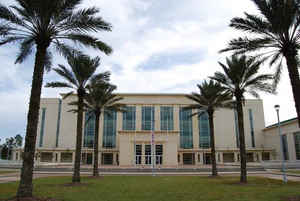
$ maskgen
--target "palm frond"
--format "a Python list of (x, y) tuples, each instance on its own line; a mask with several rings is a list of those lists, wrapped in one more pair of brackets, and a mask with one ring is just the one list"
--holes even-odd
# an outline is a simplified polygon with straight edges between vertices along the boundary
[(20, 44), (20, 50), (17, 56), (17, 58), (15, 62), (16, 63), (21, 63), (29, 56), (30, 56), (33, 50), (33, 45), (34, 47), (35, 42), (34, 38), (29, 38), (25, 40)]

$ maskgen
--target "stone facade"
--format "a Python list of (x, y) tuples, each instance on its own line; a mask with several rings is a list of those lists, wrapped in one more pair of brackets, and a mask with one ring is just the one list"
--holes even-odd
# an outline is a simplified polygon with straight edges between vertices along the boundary
[[(144, 167), (150, 166), (154, 162), (155, 166), (164, 167), (174, 167), (192, 165), (201, 165), (210, 163), (210, 147), (203, 147), (203, 139), (208, 139), (202, 136), (208, 125), (204, 118), (202, 124), (197, 115), (190, 117), (184, 117), (182, 108), (193, 103), (182, 94), (117, 94), (125, 98), (120, 102), (134, 108), (134, 129), (128, 130), (124, 130), (124, 113), (118, 112), (114, 118), (106, 117), (102, 114), (99, 122), (100, 126), (99, 131), (99, 165), (111, 165), (123, 167)], [(75, 153), (76, 127), (76, 114), (67, 111), (74, 108), (67, 103), (76, 100), (76, 96), (72, 96), (66, 99), (50, 98), (45, 98), (41, 99), (41, 105), (36, 146), (36, 160), (42, 162), (70, 163), (74, 161)], [(249, 162), (256, 162), (260, 161), (264, 158), (266, 160), (275, 159), (276, 155), (272, 153), (278, 148), (272, 143), (267, 142), (269, 139), (266, 134), (262, 100), (246, 100), (244, 109), (245, 136)], [(216, 159), (219, 164), (230, 163), (238, 163), (239, 159), (239, 152), (237, 136), (237, 129), (235, 113), (233, 109), (220, 109), (215, 112), (214, 120), (215, 128), (215, 137), (217, 154)], [(83, 141), (82, 158), (83, 163), (92, 164), (93, 147), (85, 145)], [(152, 107), (154, 111), (151, 117), (151, 128), (153, 122), (153, 129), (144, 129), (142, 125), (146, 126), (147, 112), (145, 107)], [(168, 113), (172, 114), (167, 117), (167, 121), (161, 122), (161, 115), (165, 115), (161, 107), (169, 107)], [(83, 139), (88, 135), (86, 129), (88, 128), (83, 128)], [(188, 147), (182, 144), (183, 140), (187, 140)], [(161, 129), (166, 123), (168, 124), (168, 129)], [(154, 133), (153, 138), (154, 146), (151, 146), (152, 138), (152, 132)], [(104, 125), (105, 119), (107, 118), (107, 125)], [(187, 138), (184, 133), (191, 134)], [(106, 145), (108, 143), (112, 143), (110, 147)], [(197, 112), (191, 110), (191, 114)], [(183, 122), (183, 118), (186, 118), (186, 122)], [(18, 156), (21, 150), (17, 150)], [(84, 125), (86, 121), (84, 117)]]

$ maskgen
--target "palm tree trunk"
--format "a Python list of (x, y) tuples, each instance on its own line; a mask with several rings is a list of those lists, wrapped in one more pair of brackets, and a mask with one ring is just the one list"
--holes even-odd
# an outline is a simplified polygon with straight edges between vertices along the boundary
[(36, 141), (38, 121), (39, 117), (40, 101), (43, 79), (44, 69), (44, 65), (46, 56), (47, 46), (42, 46), (38, 45), (35, 58), (35, 62), (33, 76), (31, 92), (29, 104), (29, 109), (27, 117), (27, 122), (25, 142), (23, 157), (23, 162), (21, 171), (20, 182), (17, 193), (17, 197), (20, 198), (28, 197), (32, 197), (33, 186), (32, 183), (33, 176), (34, 158)]
[(300, 128), (300, 83), (298, 67), (296, 58), (297, 56), (297, 54), (288, 54), (284, 57), (286, 57), (286, 61), (288, 69), (290, 81), (291, 83), (293, 93), (295, 105), (296, 110), (298, 119), (298, 125)]
[(212, 169), (212, 176), (216, 176), (218, 175), (217, 171), (216, 156), (215, 143), (214, 128), (213, 113), (215, 112), (211, 111), (208, 111), (209, 120), (210, 132), (210, 136), (211, 140), (210, 138), (211, 153)]
[(241, 167), (240, 182), (243, 183), (247, 183), (247, 162), (246, 148), (245, 144), (244, 127), (243, 112), (243, 108), (242, 101), (240, 97), (236, 97), (237, 103), (238, 124), (239, 130), (240, 151), (240, 159)]
[(84, 96), (80, 89), (78, 91), (78, 104), (77, 123), (77, 129), (76, 142), (75, 161), (74, 166), (74, 170), (72, 180), (73, 183), (80, 183), (80, 169), (81, 157), (82, 139), (82, 131), (83, 113), (83, 98)]
[(99, 176), (98, 161), (98, 156), (99, 152), (98, 148), (99, 142), (98, 143), (99, 137), (99, 122), (100, 112), (95, 114), (96, 115), (95, 122), (95, 127), (94, 144), (94, 161), (93, 176)]

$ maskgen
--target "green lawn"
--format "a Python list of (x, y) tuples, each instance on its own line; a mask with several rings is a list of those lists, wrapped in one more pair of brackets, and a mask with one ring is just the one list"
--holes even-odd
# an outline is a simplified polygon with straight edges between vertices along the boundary
[[(300, 195), (300, 183), (294, 182), (290, 182), (285, 185), (280, 181), (268, 179), (249, 177), (249, 184), (245, 185), (237, 184), (239, 177), (226, 177), (214, 178), (194, 176), (158, 176), (154, 177), (150, 176), (106, 176), (99, 179), (83, 177), (82, 181), (85, 185), (72, 187), (63, 185), (70, 182), (71, 177), (61, 177), (43, 178), (34, 180), (34, 195), (40, 197), (53, 197), (65, 201), (197, 201), (208, 201), (212, 200), (225, 201), (284, 201), (283, 196), (291, 196)], [(9, 198), (15, 195), (17, 183), (10, 183), (6, 184), (0, 184), (0, 200)]]
[(300, 174), (300, 170), (288, 170), (287, 172), (289, 173)]

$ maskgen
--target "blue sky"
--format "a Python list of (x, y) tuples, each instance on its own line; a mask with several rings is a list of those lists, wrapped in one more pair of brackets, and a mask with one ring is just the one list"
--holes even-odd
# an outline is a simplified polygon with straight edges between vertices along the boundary
[[(93, 56), (99, 55), (102, 59), (102, 64), (99, 70), (112, 70), (112, 82), (118, 86), (118, 92), (175, 93), (189, 93), (196, 90), (196, 84), (220, 69), (216, 61), (224, 61), (226, 54), (218, 54), (218, 50), (224, 48), (228, 40), (241, 34), (228, 27), (230, 19), (236, 16), (242, 16), (243, 12), (256, 13), (255, 7), (250, 0), (214, 0), (206, 1), (192, 0), (180, 1), (170, 0), (166, 1), (148, 0), (84, 0), (82, 7), (96, 6), (100, 8), (102, 17), (113, 25), (113, 31), (108, 33), (102, 32), (96, 35), (114, 48), (114, 52), (111, 56), (107, 56), (89, 49), (85, 52)], [(25, 134), (26, 121), (33, 66), (33, 57), (20, 65), (14, 65), (15, 56), (18, 51), (16, 43), (0, 47), (1, 72), (0, 77), (0, 139), (17, 134)], [(273, 107), (275, 103), (281, 105), (281, 116), (282, 120), (296, 116), (293, 99), (287, 72), (284, 70), (277, 96), (261, 95), (264, 102), (265, 121), (267, 125), (276, 122), (275, 112)], [(59, 97), (60, 90), (43, 88), (42, 97)], [(53, 72), (45, 73), (44, 82), (60, 79)], [(59, 63), (65, 64), (64, 59), (56, 55), (54, 66)], [(14, 0), (0, 0), (0, 2), (8, 5), (13, 4)], [(273, 71), (266, 65), (261, 71), (266, 72)]]

